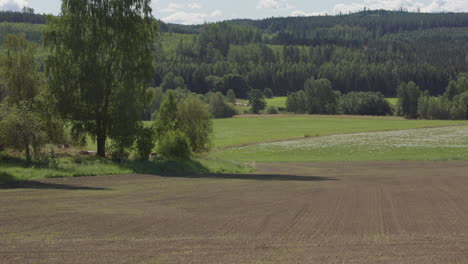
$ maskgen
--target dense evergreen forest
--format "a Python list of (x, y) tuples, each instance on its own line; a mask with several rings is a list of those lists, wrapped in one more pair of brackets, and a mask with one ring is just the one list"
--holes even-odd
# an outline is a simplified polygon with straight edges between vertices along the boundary
[[(152, 86), (163, 86), (169, 88), (176, 83), (198, 93), (203, 93), (233, 89), (238, 97), (246, 97), (249, 88), (264, 90), (269, 87), (275, 96), (283, 96), (303, 89), (305, 81), (310, 78), (327, 79), (331, 82), (333, 89), (345, 94), (354, 91), (378, 91), (385, 95), (395, 97), (399, 83), (412, 81), (431, 95), (439, 95), (444, 93), (449, 83), (461, 73), (468, 72), (468, 13), (449, 13), (433, 14), (398, 11), (364, 11), (359, 13), (333, 16), (273, 18), (258, 20), (235, 20), (212, 24), (189, 26), (159, 23), (161, 33), (155, 46), (157, 53), (157, 70)], [(27, 39), (38, 43), (42, 42), (41, 32), (43, 24), (46, 18), (42, 15), (35, 15), (30, 12), (0, 12), (0, 40), (8, 33), (25, 32)]]

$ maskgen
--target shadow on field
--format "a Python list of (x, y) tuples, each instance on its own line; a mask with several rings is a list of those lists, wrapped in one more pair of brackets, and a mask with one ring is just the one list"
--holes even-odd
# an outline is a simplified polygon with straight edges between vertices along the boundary
[(4, 172), (0, 172), (0, 187), (2, 183), (7, 183), (15, 181), (15, 178), (11, 175), (7, 173)]
[(92, 190), (96, 191), (101, 190), (109, 190), (111, 189), (103, 188), (86, 187), (80, 186), (75, 186), (62, 184), (48, 183), (41, 182), (37, 181), (15, 181), (17, 182), (13, 182), (2, 184), (0, 184), (0, 189), (45, 189), (68, 190)]
[(232, 179), (251, 180), (274, 181), (339, 181), (339, 179), (325, 177), (313, 176), (306, 176), (284, 175), (262, 174), (208, 174), (200, 175), (202, 174), (196, 175), (164, 175), (157, 175), (163, 177), (186, 178), (197, 178), (220, 179)]

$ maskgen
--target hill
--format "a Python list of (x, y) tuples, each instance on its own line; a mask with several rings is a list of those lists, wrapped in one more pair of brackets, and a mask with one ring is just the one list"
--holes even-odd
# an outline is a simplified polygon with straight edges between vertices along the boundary
[[(303, 88), (304, 81), (310, 77), (330, 79), (334, 89), (344, 93), (352, 91), (378, 91), (390, 97), (395, 96), (396, 88), (400, 82), (414, 81), (423, 89), (434, 95), (443, 93), (451, 79), (464, 72), (468, 72), (468, 13), (445, 13), (435, 14), (380, 10), (333, 16), (272, 18), (260, 20), (234, 20), (211, 24), (190, 26), (160, 23), (161, 36), (155, 46), (158, 53), (158, 70), (154, 78), (154, 86), (160, 85), (167, 74), (172, 73), (183, 78), (187, 87), (191, 90), (200, 93), (221, 90), (217, 83), (227, 74), (240, 74), (248, 86), (260, 89), (271, 88), (275, 96), (283, 96)], [(31, 25), (44, 23), (46, 18), (41, 15), (22, 15), (11, 12), (0, 12), (0, 38), (7, 33), (26, 32), (27, 38), (40, 44), (42, 25)]]

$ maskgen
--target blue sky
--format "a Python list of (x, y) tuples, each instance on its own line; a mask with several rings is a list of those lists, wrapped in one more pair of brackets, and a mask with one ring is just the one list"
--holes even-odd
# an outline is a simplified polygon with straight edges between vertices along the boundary
[[(325, 0), (231, 0), (227, 1), (215, 0), (153, 0), (152, 3), (154, 16), (167, 22), (185, 24), (197, 24), (237, 18), (259, 18), (283, 16), (302, 16), (332, 14), (355, 12), (361, 10), (365, 7), (369, 9), (384, 9), (393, 10), (403, 7), (412, 11), (431, 12), (468, 12), (468, 0)], [(61, 0), (0, 0), (0, 9), (16, 10), (26, 5), (35, 9), (37, 13), (47, 13), (58, 14), (60, 9)]]

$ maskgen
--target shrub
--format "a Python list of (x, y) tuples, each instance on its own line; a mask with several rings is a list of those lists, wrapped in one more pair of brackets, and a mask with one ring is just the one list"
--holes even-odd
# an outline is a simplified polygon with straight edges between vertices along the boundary
[(298, 114), (304, 114), (306, 110), (305, 109), (305, 94), (302, 90), (295, 93), (291, 93), (287, 98), (286, 103), (286, 108), (288, 112), (292, 112)]
[(270, 88), (266, 88), (263, 93), (265, 97), (269, 99), (273, 97), (273, 93), (271, 89)]
[(198, 96), (192, 95), (181, 102), (178, 107), (178, 127), (189, 139), (193, 151), (198, 153), (208, 151), (212, 145), (213, 123), (208, 107)]
[(333, 91), (332, 86), (330, 81), (326, 79), (321, 79), (315, 80), (314, 78), (310, 78), (304, 83), (305, 101), (306, 111), (310, 114), (336, 114), (338, 109), (338, 99), (339, 95)]
[(226, 102), (224, 97), (221, 93), (217, 92), (218, 93), (209, 93), (206, 95), (208, 104), (208, 108), (213, 118), (230, 118), (237, 114), (237, 113), (233, 106), (230, 104)]
[(260, 113), (260, 111), (264, 110), (266, 106), (266, 102), (264, 98), (263, 94), (260, 90), (256, 89), (254, 89), (249, 92), (249, 104), (251, 105), (251, 109), (252, 113), (256, 114)]
[(44, 123), (40, 116), (32, 110), (31, 104), (27, 102), (22, 102), (12, 108), (5, 113), (2, 114), (3, 118), (0, 122), (0, 144), (20, 151), (24, 151), (27, 162), (32, 161), (31, 152), (31, 147), (36, 157), (39, 155), (42, 148), (49, 140)]
[(153, 128), (149, 127), (147, 128), (141, 128), (137, 136), (136, 143), (136, 149), (139, 159), (143, 160), (147, 160), (152, 152), (155, 145), (155, 133)]
[(230, 89), (229, 89), (226, 94), (226, 100), (231, 103), (235, 103), (236, 101), (236, 96), (234, 90)]
[(161, 136), (161, 138), (158, 143), (158, 153), (162, 158), (169, 159), (189, 159), (192, 155), (192, 150), (190, 144), (189, 138), (183, 133), (179, 130), (168, 131), (168, 132)]
[(398, 88), (397, 91), (398, 100), (401, 107), (401, 112), (406, 118), (410, 118), (414, 119), (418, 117), (418, 102), (419, 98), (422, 94), (419, 87), (413, 82), (407, 83), (401, 83)]
[(393, 111), (390, 104), (381, 93), (369, 92), (351, 92), (340, 97), (339, 103), (339, 107), (342, 113), (348, 115), (371, 115), (380, 116), (391, 115)]
[(274, 114), (278, 114), (278, 109), (274, 106), (268, 106), (265, 111), (265, 114), (270, 114), (270, 115)]

